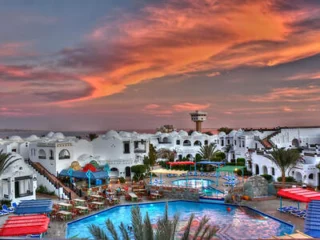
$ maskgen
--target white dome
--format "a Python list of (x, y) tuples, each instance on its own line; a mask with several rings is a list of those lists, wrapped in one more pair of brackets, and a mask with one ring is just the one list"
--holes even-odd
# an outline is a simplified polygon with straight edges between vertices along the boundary
[(19, 136), (12, 136), (8, 138), (10, 139), (8, 140), (13, 141), (22, 141), (22, 138)]
[(243, 130), (241, 129), (239, 129), (236, 134), (236, 136), (240, 136), (243, 135)]
[(121, 131), (120, 130), (119, 135), (122, 137), (128, 138), (132, 136), (131, 135), (129, 132)]
[(155, 135), (159, 135), (163, 134), (159, 131), (155, 133)]
[(233, 130), (227, 135), (232, 137), (236, 135), (237, 131), (235, 130)]
[(192, 132), (191, 136), (193, 137), (196, 136), (201, 136), (202, 134), (196, 131)]
[(120, 136), (116, 131), (112, 130), (108, 131), (105, 135), (105, 138), (112, 138), (110, 137), (120, 138)]
[(179, 133), (180, 136), (184, 137), (188, 136), (188, 133), (186, 131), (182, 130), (180, 130)]
[(222, 131), (223, 132), (219, 132), (218, 136), (221, 137), (226, 135), (226, 133)]
[(27, 141), (35, 141), (39, 139), (40, 138), (35, 135), (32, 135), (26, 138)]
[(56, 133), (51, 137), (54, 139), (63, 139), (66, 137), (62, 134), (64, 133), (59, 132), (57, 133)]
[(46, 137), (51, 138), (53, 137), (54, 133), (55, 132), (49, 132), (46, 136)]
[(175, 131), (174, 131), (169, 134), (173, 137), (180, 135), (179, 134), (179, 133)]
[(253, 133), (253, 135), (258, 136), (261, 134), (259, 131), (255, 130)]

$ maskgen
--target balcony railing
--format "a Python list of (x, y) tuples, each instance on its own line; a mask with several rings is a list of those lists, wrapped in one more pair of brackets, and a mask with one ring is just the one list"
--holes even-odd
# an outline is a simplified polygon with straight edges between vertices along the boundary
[(70, 159), (70, 156), (59, 156), (60, 161), (61, 160), (66, 159)]

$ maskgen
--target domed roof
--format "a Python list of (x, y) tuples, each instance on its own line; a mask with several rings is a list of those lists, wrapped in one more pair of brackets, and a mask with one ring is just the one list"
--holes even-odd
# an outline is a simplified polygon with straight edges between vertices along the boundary
[(155, 135), (159, 135), (163, 134), (159, 131), (155, 133)]
[(112, 138), (110, 137), (120, 138), (120, 136), (116, 131), (112, 130), (108, 131), (105, 135), (105, 138)]
[(39, 139), (40, 138), (35, 135), (32, 135), (27, 138), (25, 139), (28, 141), (35, 141)]
[(203, 134), (199, 133), (201, 132), (193, 131), (191, 135), (192, 137), (197, 136), (201, 136)]
[(236, 136), (241, 136), (243, 134), (243, 130), (241, 129), (239, 129), (236, 134)]
[(120, 130), (119, 135), (122, 137), (128, 138), (132, 136), (131, 135), (129, 132), (121, 131)]
[(46, 136), (46, 137), (51, 138), (53, 137), (54, 133), (55, 132), (49, 132)]
[(175, 131), (174, 131), (169, 134), (173, 137), (180, 135), (179, 134), (179, 133)]
[(180, 130), (179, 133), (180, 136), (184, 137), (188, 136), (188, 133), (186, 131), (182, 130)]
[(233, 130), (227, 135), (232, 137), (236, 135), (237, 131), (235, 130)]
[(59, 132), (57, 133), (55, 133), (52, 137), (52, 138), (57, 139), (63, 139), (66, 137), (62, 134), (64, 133)]
[(12, 136), (8, 138), (10, 139), (8, 140), (13, 141), (22, 141), (22, 138), (19, 136)]
[(221, 137), (226, 135), (226, 133), (222, 131), (220, 132), (219, 132), (218, 136)]

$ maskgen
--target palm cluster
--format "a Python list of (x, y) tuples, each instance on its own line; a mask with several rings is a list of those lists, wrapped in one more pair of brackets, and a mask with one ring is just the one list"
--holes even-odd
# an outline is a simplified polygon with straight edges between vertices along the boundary
[(299, 151), (295, 149), (289, 149), (279, 148), (281, 149), (275, 148), (270, 154), (265, 156), (267, 157), (274, 162), (277, 167), (281, 170), (282, 176), (282, 183), (285, 184), (285, 172), (289, 169), (295, 166), (298, 162), (301, 156), (300, 155)]
[(220, 151), (216, 149), (216, 144), (212, 143), (211, 144), (202, 146), (199, 151), (200, 152), (198, 152), (202, 159), (213, 160)]
[(15, 156), (10, 153), (3, 153), (3, 150), (1, 150), (0, 153), (0, 175), (11, 165), (15, 162), (19, 160), (21, 159), (19, 158), (15, 158)]
[[(176, 232), (179, 221), (179, 215), (175, 215), (172, 220), (169, 219), (168, 214), (168, 204), (166, 204), (164, 216), (157, 221), (157, 226), (155, 231), (154, 231), (148, 214), (148, 212), (143, 220), (139, 206), (135, 207), (132, 207), (131, 211), (132, 215), (132, 228), (133, 238), (136, 240), (172, 240), (176, 239)], [(211, 239), (217, 231), (217, 227), (208, 225), (209, 218), (205, 216), (201, 219), (200, 223), (193, 236), (191, 238), (190, 230), (191, 232), (191, 226), (194, 219), (194, 214), (192, 214), (189, 219), (181, 240), (195, 239), (207, 240)], [(111, 239), (116, 240), (122, 239), (127, 240), (131, 240), (130, 235), (127, 229), (122, 222), (119, 227), (122, 236), (120, 238), (112, 222), (111, 222), (109, 218), (106, 222), (106, 226), (112, 238), (109, 238), (106, 233), (101, 227), (94, 225), (90, 225), (89, 228), (90, 233), (94, 236), (95, 239), (107, 240)]]
[(169, 161), (173, 162), (175, 158), (175, 153), (169, 149), (159, 149), (157, 153), (157, 157), (159, 158), (163, 158), (168, 160)]

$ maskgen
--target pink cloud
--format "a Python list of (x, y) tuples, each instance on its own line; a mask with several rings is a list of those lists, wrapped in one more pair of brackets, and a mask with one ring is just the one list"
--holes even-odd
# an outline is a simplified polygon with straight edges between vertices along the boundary
[(187, 103), (176, 104), (171, 107), (176, 111), (180, 112), (187, 111), (191, 111), (202, 110), (206, 109), (211, 105), (209, 104), (197, 104), (191, 103), (185, 102)]
[(212, 77), (213, 77), (221, 75), (221, 73), (219, 72), (213, 72), (208, 74), (205, 76)]
[(149, 104), (145, 106), (144, 109), (148, 110), (152, 109), (156, 109), (160, 107), (160, 105), (154, 104)]

